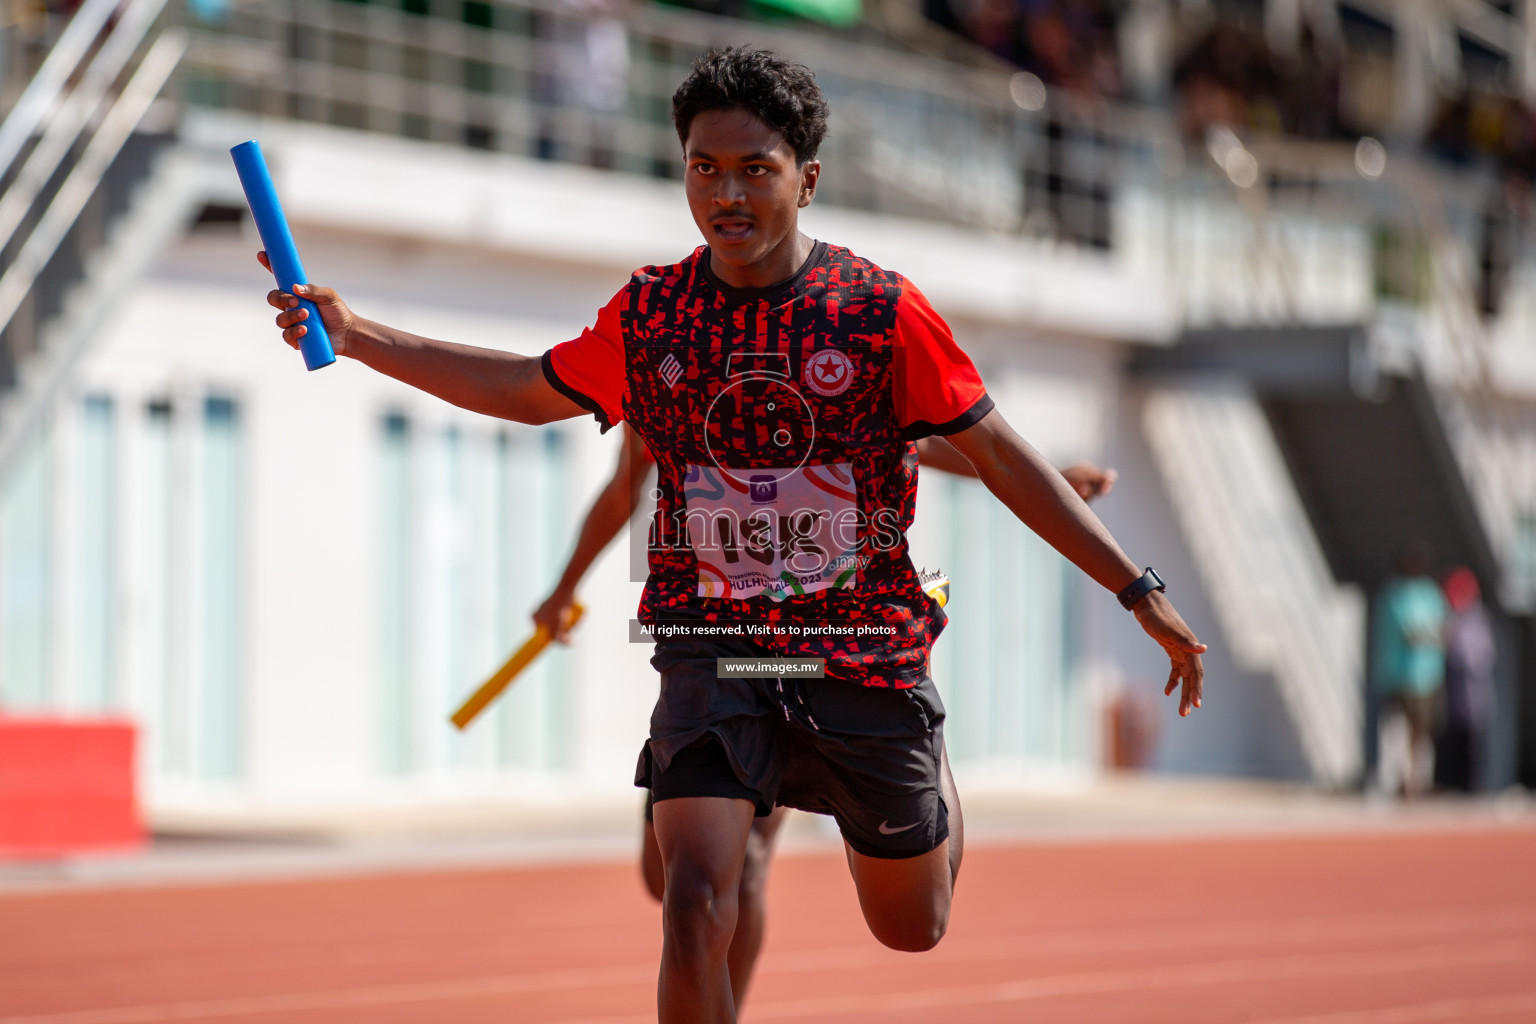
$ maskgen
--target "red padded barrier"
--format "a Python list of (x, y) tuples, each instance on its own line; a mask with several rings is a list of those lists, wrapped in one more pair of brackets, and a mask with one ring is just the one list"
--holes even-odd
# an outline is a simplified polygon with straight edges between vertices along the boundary
[(127, 721), (0, 718), (0, 857), (42, 857), (95, 850), (134, 847), (144, 842), (135, 791), (135, 726)]

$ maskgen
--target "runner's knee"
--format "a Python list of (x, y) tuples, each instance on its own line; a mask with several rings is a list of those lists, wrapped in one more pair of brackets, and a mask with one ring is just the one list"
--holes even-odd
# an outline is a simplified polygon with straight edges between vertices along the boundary
[(668, 871), (662, 902), (667, 934), (670, 940), (689, 948), (717, 949), (722, 953), (727, 948), (734, 933), (738, 907), (736, 886), (719, 886), (708, 871), (685, 865), (675, 865)]
[(874, 914), (866, 913), (866, 921), (874, 937), (885, 946), (902, 952), (925, 952), (934, 948), (946, 934), (949, 915), (948, 900), (929, 908), (903, 908), (898, 912)]
[(849, 859), (864, 916), (872, 934), (882, 944), (899, 951), (922, 952), (934, 948), (943, 937), (947, 929), (953, 893), (947, 844), (943, 844), (928, 854), (911, 859), (883, 859), (856, 855), (849, 846)]

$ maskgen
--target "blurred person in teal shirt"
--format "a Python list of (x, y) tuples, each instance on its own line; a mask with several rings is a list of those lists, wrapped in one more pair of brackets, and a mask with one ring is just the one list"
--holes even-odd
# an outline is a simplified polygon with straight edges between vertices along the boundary
[(1406, 547), (1398, 561), (1398, 574), (1387, 582), (1378, 598), (1373, 626), (1374, 684), (1380, 703), (1378, 762), (1380, 788), (1387, 792), (1411, 796), (1427, 791), (1433, 779), (1435, 706), (1444, 681), (1447, 605), (1440, 585), (1430, 574), (1431, 556), (1428, 545), (1417, 539)]

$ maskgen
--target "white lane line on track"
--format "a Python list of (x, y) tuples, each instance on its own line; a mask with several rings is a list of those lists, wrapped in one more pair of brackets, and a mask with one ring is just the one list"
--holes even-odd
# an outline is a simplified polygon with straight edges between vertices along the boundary
[[(1384, 939), (1402, 941), (1425, 937), (1442, 938), (1454, 933), (1536, 931), (1536, 904), (1516, 904), (1474, 909), (1441, 908), (1287, 918), (1265, 918), (1018, 934), (975, 935), (949, 939), (924, 957), (925, 961), (973, 963), (1033, 956), (1065, 956), (1252, 944), (1269, 946), (1356, 942)], [(760, 975), (822, 971), (892, 963), (892, 954), (878, 947), (861, 946), (766, 953), (759, 968)]]
[[(869, 995), (833, 996), (753, 1005), (754, 1021), (1021, 1002), (1067, 995), (1082, 995), (1227, 984), (1251, 981), (1391, 974), (1530, 961), (1536, 949), (1530, 942), (1512, 941), (1426, 946), (1343, 954), (1254, 958), (1160, 967), (1084, 972), (992, 983)], [(653, 966), (528, 976), (499, 975), (453, 981), (389, 985), (3, 1017), (0, 1024), (126, 1024), (419, 1003), (609, 985), (648, 983), (655, 977)], [(655, 1018), (650, 1014), (577, 1020), (550, 1018), (547, 1024), (646, 1024)]]
[(1502, 995), (1438, 1001), (1385, 1008), (1267, 1019), (1250, 1024), (1415, 1024), (1438, 1021), (1465, 1021), (1480, 1017), (1519, 1013), (1536, 1015), (1536, 990)]
[[(1498, 942), (1474, 946), (1446, 945), (1374, 952), (1352, 956), (1301, 956), (1249, 959), (1170, 967), (1102, 971), (1026, 979), (1020, 981), (894, 992), (875, 995), (832, 996), (752, 1005), (752, 1021), (816, 1018), (820, 1020), (928, 1010), (947, 1012), (966, 1006), (1000, 1005), (1067, 996), (1108, 994), (1264, 981), (1373, 976), (1530, 961), (1536, 950), (1523, 942)], [(541, 1024), (649, 1024), (655, 1015), (594, 1018), (548, 1018)]]
[(656, 974), (655, 964), (599, 969), (516, 975), (495, 975), (447, 981), (362, 986), (351, 988), (209, 999), (181, 1002), (0, 1017), (0, 1024), (143, 1024), (151, 1022), (274, 1014), (421, 1003), (636, 984), (654, 985)]
[[(1252, 944), (1303, 945), (1321, 941), (1336, 943), (1386, 939), (1402, 941), (1425, 936), (1443, 938), (1452, 934), (1536, 929), (1536, 903), (1458, 907), (1409, 908), (1345, 914), (1223, 920), (1109, 928), (953, 936), (923, 957), (926, 963), (960, 962), (969, 964), (1034, 956), (1067, 956)], [(333, 944), (296, 949), (290, 947), (238, 953), (239, 962), (232, 965), (207, 964), (206, 957), (226, 959), (232, 954), (221, 952), (137, 960), (114, 956), (107, 967), (68, 962), (42, 964), (0, 960), (0, 967), (16, 980), (0, 985), (0, 995), (61, 986), (72, 990), (86, 971), (93, 983), (196, 977), (214, 971), (226, 978), (288, 970), (314, 970), (398, 964), (405, 968), (445, 959), (458, 960), (456, 952), (424, 956), (395, 938), (382, 949), (364, 944)], [(759, 976), (826, 972), (890, 964), (898, 956), (868, 942), (857, 945), (767, 952), (759, 967)], [(477, 956), (493, 960), (519, 956), (525, 947), (521, 941), (496, 943), (483, 932), (475, 944)]]

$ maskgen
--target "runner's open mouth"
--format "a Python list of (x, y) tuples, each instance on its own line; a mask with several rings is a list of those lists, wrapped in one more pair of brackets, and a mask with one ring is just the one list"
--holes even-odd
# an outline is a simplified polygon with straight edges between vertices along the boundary
[(739, 241), (745, 239), (752, 231), (754, 226), (751, 221), (731, 218), (714, 221), (712, 225), (715, 231), (724, 241)]

